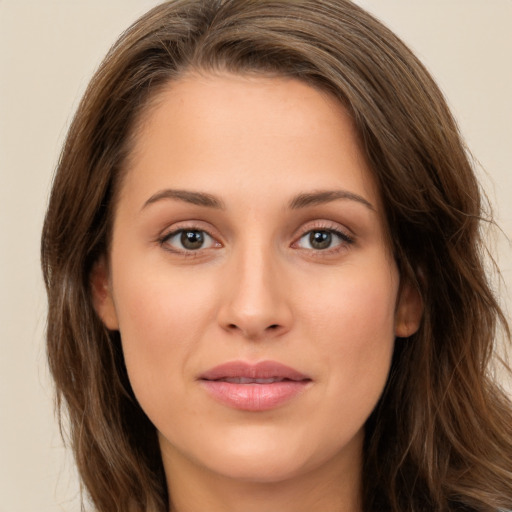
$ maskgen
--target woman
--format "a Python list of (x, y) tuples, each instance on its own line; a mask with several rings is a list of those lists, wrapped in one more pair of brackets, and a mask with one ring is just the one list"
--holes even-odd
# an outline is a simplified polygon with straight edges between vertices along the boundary
[(509, 330), (484, 274), (479, 227), (482, 211), (478, 186), (453, 120), (437, 87), (419, 62), (395, 36), (361, 9), (347, 1), (181, 1), (168, 2), (149, 12), (120, 38), (91, 82), (68, 135), (54, 183), (43, 234), (43, 264), (49, 299), (48, 352), (60, 402), (69, 410), (73, 449), (84, 484), (97, 510), (237, 510), (252, 511), (495, 510), (512, 508), (512, 415), (510, 401), (489, 377), (488, 367), (498, 325)]

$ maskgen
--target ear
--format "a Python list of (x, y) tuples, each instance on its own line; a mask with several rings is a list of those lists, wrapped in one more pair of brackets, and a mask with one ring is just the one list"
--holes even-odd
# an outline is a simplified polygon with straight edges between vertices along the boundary
[(98, 315), (108, 330), (119, 330), (117, 315), (113, 299), (108, 266), (106, 258), (102, 256), (93, 266), (90, 276), (90, 280), (93, 305)]
[(423, 302), (419, 290), (408, 281), (401, 283), (395, 315), (395, 336), (401, 338), (406, 338), (412, 335), (418, 330), (421, 320), (423, 312)]

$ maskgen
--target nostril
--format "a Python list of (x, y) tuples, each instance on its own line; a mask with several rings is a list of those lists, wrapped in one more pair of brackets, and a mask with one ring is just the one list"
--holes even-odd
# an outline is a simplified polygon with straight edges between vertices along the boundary
[(249, 322), (245, 323), (235, 323), (231, 322), (224, 325), (223, 328), (227, 331), (233, 334), (237, 333), (237, 332), (248, 338), (254, 339), (267, 336), (278, 336), (283, 330), (283, 326), (281, 323), (267, 324), (265, 328), (265, 323), (254, 323)]

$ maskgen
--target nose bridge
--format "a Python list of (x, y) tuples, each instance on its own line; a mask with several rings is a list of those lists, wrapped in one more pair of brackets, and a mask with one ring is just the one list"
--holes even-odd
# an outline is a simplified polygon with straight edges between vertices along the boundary
[(248, 338), (259, 338), (285, 332), (289, 328), (291, 321), (291, 313), (285, 291), (281, 286), (280, 272), (282, 271), (277, 252), (271, 245), (270, 241), (260, 237), (252, 237), (247, 240), (238, 244), (232, 255), (225, 301), (222, 306), (219, 320), (223, 327), (231, 331), (236, 331)]

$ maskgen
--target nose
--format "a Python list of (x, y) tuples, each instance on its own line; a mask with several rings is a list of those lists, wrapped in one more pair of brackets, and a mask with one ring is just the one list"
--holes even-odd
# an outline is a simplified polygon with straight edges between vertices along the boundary
[(218, 313), (218, 322), (223, 329), (231, 333), (239, 335), (249, 340), (259, 340), (281, 336), (290, 330), (293, 318), (290, 301), (289, 288), (286, 284), (286, 277), (275, 256), (268, 250), (252, 246), (238, 255), (234, 254), (233, 259), (227, 270), (228, 275), (225, 279), (223, 285), (223, 300)]

